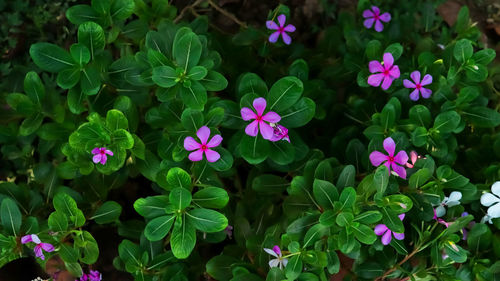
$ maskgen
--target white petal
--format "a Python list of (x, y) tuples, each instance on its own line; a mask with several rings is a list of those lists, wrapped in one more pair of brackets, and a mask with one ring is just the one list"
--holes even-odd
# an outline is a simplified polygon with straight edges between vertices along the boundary
[(284, 258), (286, 259), (282, 259), (283, 266), (284, 266), (285, 268), (288, 263), (288, 259)]
[(490, 193), (486, 193), (482, 195), (480, 201), (482, 205), (488, 207), (496, 203), (500, 202), (500, 198), (497, 197)]
[(278, 256), (272, 249), (264, 248), (264, 251), (271, 255), (275, 257), (279, 257)]
[(458, 205), (460, 205), (460, 202), (458, 201), (448, 201), (447, 206), (450, 207)]
[(33, 242), (37, 244), (40, 244), (41, 242), (41, 241), (37, 235), (36, 234), (32, 234), (31, 237)]
[(500, 204), (498, 203), (488, 208), (487, 214), (492, 218), (500, 218)]
[(436, 215), (437, 217), (441, 217), (445, 215), (446, 213), (446, 209), (441, 205), (437, 207), (436, 210)]
[(454, 191), (450, 194), (449, 199), (449, 201), (460, 201), (462, 197), (462, 193), (458, 191)]
[(492, 193), (500, 197), (500, 181), (498, 181), (494, 183), (491, 188)]
[(275, 267), (279, 267), (278, 266), (280, 263), (279, 259), (273, 259), (269, 261), (269, 265), (271, 268)]

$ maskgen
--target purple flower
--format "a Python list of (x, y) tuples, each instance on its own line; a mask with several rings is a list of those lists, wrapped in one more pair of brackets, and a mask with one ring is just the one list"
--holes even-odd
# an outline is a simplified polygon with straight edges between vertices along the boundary
[(102, 279), (102, 275), (99, 271), (95, 270), (89, 270), (91, 271), (87, 274), (84, 274), (77, 280), (74, 281), (101, 281)]
[(229, 225), (225, 228), (225, 230), (224, 231), (229, 238), (230, 239), (232, 238), (233, 232), (233, 226)]
[(290, 144), (290, 139), (288, 135), (288, 129), (285, 127), (284, 126), (272, 123), (271, 122), (271, 127), (273, 127), (274, 131), (272, 138), (268, 140), (275, 142), (281, 140), (285, 140), (289, 142)]
[(423, 87), (423, 86), (431, 84), (433, 79), (431, 75), (430, 74), (426, 74), (422, 80), (420, 82), (421, 76), (421, 75), (419, 71), (415, 71), (410, 74), (411, 79), (415, 82), (414, 83), (407, 79), (404, 79), (403, 82), (404, 87), (408, 88), (412, 88), (416, 89), (410, 94), (410, 99), (416, 102), (419, 98), (419, 93), (421, 93), (422, 97), (426, 99), (429, 98), (432, 93), (432, 90)]
[(406, 171), (404, 167), (408, 160), (408, 154), (404, 151), (399, 151), (394, 157), (395, 149), (395, 145), (394, 141), (390, 136), (383, 141), (383, 146), (386, 151), (389, 155), (386, 155), (378, 151), (373, 151), (369, 156), (372, 165), (379, 167), (383, 162), (388, 169), (390, 173), (391, 167), (394, 172), (401, 178), (406, 179)]
[(241, 110), (241, 115), (243, 120), (248, 121), (254, 119), (245, 129), (246, 134), (254, 137), (258, 135), (259, 129), (261, 134), (264, 139), (270, 140), (274, 134), (274, 129), (265, 121), (272, 123), (276, 123), (280, 121), (281, 117), (276, 113), (271, 111), (263, 115), (267, 105), (266, 100), (263, 97), (257, 98), (253, 101), (253, 106), (257, 113), (250, 109), (251, 108), (243, 107)]
[(220, 154), (210, 148), (216, 147), (221, 144), (222, 139), (221, 135), (216, 135), (212, 137), (210, 141), (208, 141), (210, 134), (210, 130), (207, 126), (203, 126), (197, 131), (196, 135), (201, 140), (201, 144), (196, 141), (193, 137), (189, 136), (185, 138), (184, 143), (184, 148), (189, 151), (197, 150), (190, 153), (188, 157), (192, 161), (199, 161), (203, 159), (203, 153), (205, 153), (208, 162), (216, 162), (220, 158)]
[(36, 245), (34, 248), (35, 255), (43, 260), (45, 259), (45, 257), (42, 251), (42, 249), (46, 251), (46, 252), (50, 252), (54, 251), (54, 247), (52, 244), (46, 243), (42, 243), (38, 236), (36, 234), (32, 234), (30, 235), (26, 235), (21, 238), (21, 243), (24, 244), (31, 242), (35, 243)]
[[(405, 236), (404, 233), (395, 233), (388, 228), (385, 224), (379, 224), (375, 227), (374, 231), (377, 236), (382, 236), (382, 237), (381, 241), (383, 245), (387, 245), (391, 242), (392, 238), (392, 236), (398, 240), (403, 240)], [(404, 219), (405, 215), (404, 213), (398, 216), (401, 221)]]
[(287, 266), (288, 260), (288, 259), (282, 257), (282, 253), (279, 246), (277, 246), (277, 245), (273, 247), (273, 249), (264, 248), (264, 251), (273, 256), (277, 258), (269, 261), (269, 265), (271, 268), (276, 267), (280, 267), (278, 268), (282, 269)]
[(392, 53), (384, 53), (383, 58), (383, 65), (379, 62), (374, 60), (369, 62), (369, 71), (376, 74), (369, 75), (367, 83), (374, 87), (378, 87), (382, 83), (381, 89), (386, 90), (391, 86), (394, 79), (400, 78), (400, 71), (398, 66), (394, 64), (394, 59)]
[(94, 154), (93, 158), (93, 162), (97, 164), (98, 163), (100, 162), (103, 166), (106, 163), (107, 159), (107, 155), (113, 156), (113, 152), (109, 150), (105, 147), (102, 147), (100, 148), (97, 147), (92, 150), (92, 154)]
[(366, 18), (364, 22), (364, 26), (369, 29), (373, 26), (374, 22), (375, 24), (375, 29), (377, 32), (381, 32), (384, 28), (384, 27), (381, 21), (385, 22), (389, 22), (391, 19), (391, 15), (387, 12), (380, 14), (380, 9), (376, 6), (372, 6), (370, 11), (368, 8), (367, 10), (363, 11), (363, 17)]
[(277, 30), (276, 32), (272, 33), (269, 37), (269, 42), (274, 43), (278, 41), (279, 35), (281, 35), (285, 44), (289, 45), (291, 42), (291, 37), (285, 32), (293, 32), (297, 29), (291, 24), (285, 26), (286, 18), (287, 17), (283, 14), (282, 14), (277, 17), (278, 18), (279, 26), (273, 21), (266, 21), (266, 25), (268, 29), (273, 30)]

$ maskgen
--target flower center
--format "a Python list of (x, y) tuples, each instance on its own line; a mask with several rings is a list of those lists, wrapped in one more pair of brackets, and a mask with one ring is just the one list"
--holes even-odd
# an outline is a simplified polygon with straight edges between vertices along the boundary
[(262, 119), (263, 117), (259, 115), (258, 115), (256, 119), (258, 121), (262, 121)]
[(207, 145), (203, 144), (201, 147), (202, 150), (204, 151), (208, 149)]
[(416, 84), (416, 89), (420, 89), (419, 90), (422, 88), (421, 84)]
[(388, 156), (388, 161), (390, 162), (394, 162), (394, 157), (392, 156)]
[(374, 15), (374, 20), (377, 21), (380, 19), (379, 15), (377, 14)]
[(105, 150), (103, 149), (101, 149), (100, 152), (100, 154), (105, 154)]
[(278, 31), (281, 33), (285, 32), (284, 31), (284, 27), (278, 27)]
[(383, 74), (386, 76), (390, 75), (389, 74), (389, 69), (384, 69)]

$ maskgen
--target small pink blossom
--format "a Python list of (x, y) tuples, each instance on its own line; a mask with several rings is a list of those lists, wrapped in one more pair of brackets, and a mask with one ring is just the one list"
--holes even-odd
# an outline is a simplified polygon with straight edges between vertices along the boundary
[(77, 280), (74, 281), (101, 281), (102, 279), (102, 275), (99, 271), (95, 270), (89, 270), (91, 271), (87, 274), (84, 274)]
[(263, 114), (266, 108), (267, 104), (266, 100), (261, 97), (257, 98), (253, 101), (253, 106), (256, 111), (256, 113), (252, 110), (250, 108), (244, 107), (241, 110), (241, 115), (243, 120), (247, 121), (255, 119), (245, 128), (245, 133), (250, 136), (254, 137), (258, 135), (259, 129), (261, 134), (264, 139), (269, 140), (273, 138), (274, 133), (274, 129), (266, 122), (275, 123), (280, 122), (281, 118), (278, 114), (272, 111)]
[(42, 249), (46, 251), (47, 252), (53, 252), (55, 247), (51, 244), (47, 243), (43, 243), (36, 234), (32, 234), (30, 235), (26, 235), (21, 238), (21, 242), (22, 244), (26, 244), (32, 242), (36, 244), (34, 248), (35, 255), (45, 261), (45, 257), (42, 251)]
[(278, 30), (274, 32), (269, 36), (269, 42), (273, 43), (277, 42), (278, 39), (280, 35), (281, 35), (285, 44), (289, 45), (291, 42), (291, 37), (285, 32), (293, 32), (297, 29), (291, 24), (285, 26), (286, 18), (287, 17), (283, 14), (282, 14), (277, 17), (279, 23), (279, 27), (274, 21), (266, 21), (266, 25), (268, 29), (273, 30)]
[[(387, 245), (391, 242), (392, 238), (393, 235), (395, 239), (399, 240), (403, 240), (405, 236), (404, 233), (396, 233), (392, 231), (384, 224), (379, 224), (375, 227), (374, 231), (377, 236), (382, 236), (382, 237), (381, 241), (383, 245)], [(404, 219), (405, 215), (404, 213), (398, 216), (401, 221)]]
[(369, 71), (375, 74), (369, 75), (367, 83), (374, 87), (378, 87), (382, 83), (381, 89), (387, 90), (391, 85), (394, 80), (400, 77), (400, 71), (398, 66), (394, 64), (394, 56), (390, 53), (385, 53), (383, 56), (383, 65), (378, 61), (369, 61)]
[(223, 138), (219, 135), (213, 136), (209, 142), (210, 130), (207, 126), (203, 126), (198, 130), (196, 134), (199, 139), (202, 143), (198, 143), (193, 137), (189, 136), (185, 138), (184, 143), (184, 147), (187, 151), (191, 151), (196, 150), (196, 151), (190, 153), (188, 157), (191, 161), (201, 161), (203, 158), (203, 154), (204, 152), (208, 162), (215, 162), (220, 159), (220, 154), (209, 148), (213, 148), (219, 146)]
[(410, 161), (412, 162), (408, 162), (405, 164), (407, 168), (413, 168), (418, 158), (418, 153), (417, 155), (416, 151), (411, 151), (410, 154)]
[(113, 152), (104, 147), (99, 148), (97, 147), (92, 150), (93, 158), (93, 162), (97, 164), (98, 163), (100, 162), (103, 166), (107, 161), (107, 155), (113, 156)]
[(383, 141), (383, 146), (386, 151), (389, 155), (386, 155), (378, 151), (373, 151), (369, 156), (372, 165), (379, 167), (382, 163), (387, 167), (390, 173), (391, 169), (401, 178), (406, 179), (406, 171), (404, 167), (408, 160), (408, 154), (404, 151), (400, 151), (394, 156), (396, 146), (394, 141), (390, 136)]
[(290, 139), (288, 135), (288, 129), (282, 125), (270, 123), (271, 127), (273, 127), (274, 131), (272, 138), (268, 140), (275, 142), (281, 140), (285, 140), (290, 143)]
[(224, 229), (224, 231), (230, 240), (231, 238), (232, 240), (233, 230), (233, 226), (229, 225)]
[(270, 255), (277, 258), (269, 261), (269, 265), (271, 268), (276, 267), (280, 267), (278, 268), (282, 269), (287, 266), (288, 260), (289, 259), (283, 258), (282, 253), (280, 247), (276, 245), (272, 249), (264, 248), (264, 251)]
[(381, 32), (384, 28), (382, 21), (385, 22), (389, 22), (391, 19), (391, 15), (387, 12), (380, 14), (380, 9), (376, 6), (372, 6), (371, 9), (372, 10), (368, 9), (364, 11), (363, 12), (363, 17), (366, 18), (364, 22), (364, 26), (369, 29), (373, 26), (374, 22), (375, 24), (375, 29), (377, 32)]
[(423, 86), (431, 84), (433, 79), (431, 75), (427, 73), (421, 81), (421, 75), (419, 71), (415, 71), (410, 74), (410, 78), (415, 82), (411, 82), (411, 81), (407, 79), (404, 79), (403, 82), (404, 87), (408, 88), (412, 88), (415, 89), (410, 95), (410, 99), (416, 102), (419, 98), (419, 93), (421, 94), (424, 99), (425, 99), (429, 98), (432, 93), (432, 90), (423, 87)]

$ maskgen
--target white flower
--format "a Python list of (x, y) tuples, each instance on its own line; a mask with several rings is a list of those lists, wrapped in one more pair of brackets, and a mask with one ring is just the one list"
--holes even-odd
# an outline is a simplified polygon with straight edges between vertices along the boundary
[(487, 223), (492, 224), (493, 224), (492, 219), (493, 218), (488, 215), (486, 215), (481, 219), (481, 223), (489, 222)]
[(492, 186), (491, 189), (492, 193), (484, 193), (481, 197), (480, 201), (483, 206), (489, 207), (487, 213), (487, 215), (491, 218), (500, 218), (500, 181), (496, 181)]
[(280, 266), (278, 267), (281, 269), (282, 269), (287, 266), (288, 260), (288, 259), (282, 257), (282, 254), (280, 249), (279, 246), (274, 246), (273, 249), (264, 248), (264, 251), (268, 253), (270, 255), (276, 257), (276, 259), (273, 259), (269, 261), (269, 265), (271, 268)]
[(462, 193), (458, 191), (452, 191), (449, 197), (444, 197), (443, 201), (439, 204), (439, 206), (435, 209), (437, 217), (441, 217), (445, 215), (446, 211), (445, 206), (450, 207), (458, 205), (460, 205), (460, 201), (462, 197)]

